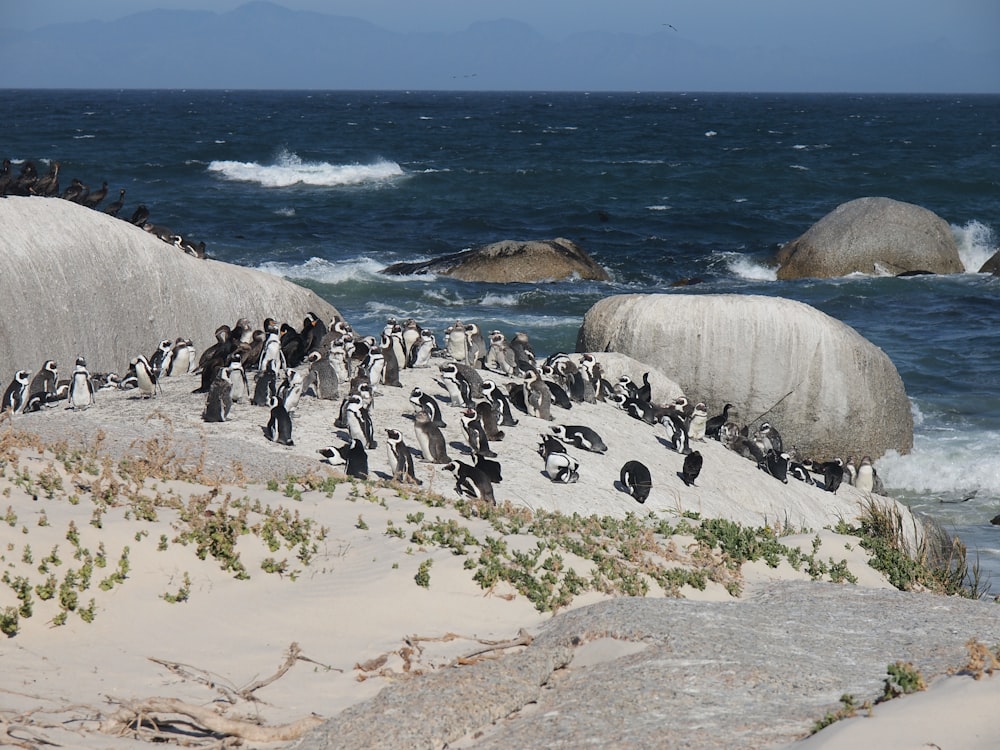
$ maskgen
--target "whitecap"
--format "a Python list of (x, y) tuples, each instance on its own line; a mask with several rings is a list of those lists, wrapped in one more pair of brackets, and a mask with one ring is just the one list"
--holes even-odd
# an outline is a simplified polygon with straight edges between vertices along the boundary
[(717, 135), (717, 131), (711, 130), (705, 132), (705, 137), (713, 137)]
[(286, 217), (292, 217), (296, 215), (295, 209), (291, 207), (282, 207), (274, 210), (274, 214), (279, 216)]
[(480, 304), (502, 307), (517, 307), (521, 302), (521, 295), (517, 294), (500, 294), (491, 292), (486, 294), (482, 299)]
[(984, 263), (998, 251), (996, 238), (992, 228), (977, 220), (972, 220), (962, 227), (951, 224), (951, 231), (958, 247), (959, 254), (967, 273), (977, 273)]
[(790, 165), (790, 168), (804, 171), (809, 171), (811, 170), (807, 167), (802, 165), (797, 164), (794, 164)]
[(763, 263), (750, 257), (733, 252), (728, 259), (726, 264), (730, 272), (740, 278), (755, 281), (777, 281), (777, 268)]
[(265, 165), (255, 162), (216, 160), (209, 163), (208, 170), (226, 180), (255, 183), (268, 188), (302, 185), (326, 187), (382, 183), (404, 175), (402, 168), (395, 161), (381, 160), (368, 164), (332, 164), (325, 162), (306, 162), (292, 152), (282, 151), (273, 164)]
[(387, 281), (394, 278), (377, 273), (384, 268), (384, 264), (367, 257), (341, 260), (335, 263), (318, 257), (313, 257), (303, 263), (296, 264), (274, 261), (263, 263), (257, 266), (258, 269), (274, 275), (295, 279), (311, 280), (326, 284), (337, 284), (357, 281), (358, 279), (378, 277)]
[(669, 210), (670, 206), (663, 204), (656, 204), (655, 205), (651, 205), (644, 207), (648, 210), (653, 211), (664, 211)]

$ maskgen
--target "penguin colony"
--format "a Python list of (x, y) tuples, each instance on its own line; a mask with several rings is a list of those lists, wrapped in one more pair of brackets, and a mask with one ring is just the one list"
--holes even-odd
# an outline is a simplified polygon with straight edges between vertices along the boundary
[[(70, 185), (61, 192), (59, 182), (60, 162), (51, 162), (49, 172), (40, 176), (33, 161), (24, 161), (16, 174), (10, 159), (4, 159), (0, 167), (0, 199), (9, 195), (26, 196), (56, 197), (79, 204), (117, 218), (124, 206), (126, 189), (121, 188), (116, 199), (101, 207), (108, 196), (108, 182), (103, 180), (101, 187), (94, 190), (77, 178), (73, 178)], [(189, 255), (203, 259), (208, 258), (204, 241), (196, 243), (166, 227), (148, 222), (150, 211), (141, 203), (134, 211), (128, 221)]]
[[(751, 433), (730, 403), (712, 418), (705, 403), (692, 404), (683, 396), (665, 404), (654, 403), (647, 372), (640, 385), (626, 376), (609, 383), (595, 355), (556, 353), (539, 362), (524, 332), (509, 339), (497, 330), (484, 337), (476, 324), (457, 322), (445, 330), (445, 346), (438, 348), (436, 335), (413, 320), (388, 319), (379, 336), (358, 336), (343, 319), (325, 323), (309, 312), (299, 328), (267, 318), (258, 329), (245, 319), (217, 328), (215, 342), (198, 355), (188, 338), (163, 339), (149, 356), (136, 354), (124, 375), (88, 372), (84, 356), (77, 359), (71, 378), (59, 379), (57, 362), (48, 359), (33, 377), (28, 369), (15, 372), (2, 397), (3, 416), (32, 413), (66, 403), (66, 409), (87, 409), (99, 403), (102, 389), (133, 390), (137, 399), (155, 399), (167, 379), (188, 372), (201, 379), (193, 392), (204, 396), (203, 421), (226, 423), (233, 409), (261, 409), (262, 439), (292, 447), (296, 411), (330, 401), (333, 432), (341, 442), (317, 447), (320, 460), (339, 467), (351, 478), (371, 479), (368, 456), (382, 441), (393, 481), (421, 485), (415, 466), (435, 464), (453, 476), (457, 495), (495, 504), (494, 486), (503, 482), (503, 469), (494, 446), (502, 440), (536, 440), (520, 422), (525, 414), (553, 424), (537, 436), (538, 472), (556, 484), (576, 484), (588, 454), (603, 454), (609, 449), (596, 428), (573, 422), (574, 403), (605, 404), (655, 428), (665, 448), (684, 456), (682, 470), (673, 475), (630, 459), (608, 483), (643, 504), (655, 486), (675, 482), (696, 486), (704, 468), (702, 453), (691, 445), (715, 439), (782, 483), (794, 479), (834, 493), (844, 481), (864, 491), (885, 494), (869, 456), (856, 467), (853, 458), (812, 461), (797, 456), (768, 421)], [(373, 413), (384, 387), (404, 388), (399, 373), (412, 368), (435, 368), (438, 393), (412, 388), (407, 399), (413, 411), (399, 416), (413, 419), (412, 444), (402, 429), (376, 429)], [(465, 441), (448, 443), (442, 431), (454, 419)]]

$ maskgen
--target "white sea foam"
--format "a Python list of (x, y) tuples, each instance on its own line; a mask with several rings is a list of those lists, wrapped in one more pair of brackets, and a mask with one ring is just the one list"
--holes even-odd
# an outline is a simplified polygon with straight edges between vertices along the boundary
[(740, 278), (755, 281), (775, 281), (777, 277), (777, 268), (767, 265), (747, 256), (736, 253), (725, 253), (725, 261), (730, 272)]
[(385, 265), (372, 259), (364, 257), (343, 260), (335, 263), (321, 258), (313, 257), (303, 263), (268, 262), (259, 265), (257, 269), (279, 276), (295, 279), (306, 279), (327, 284), (339, 284), (377, 276), (384, 280), (390, 280), (394, 277), (377, 274)]
[(1000, 469), (995, 456), (995, 448), (1000, 442), (1000, 432), (988, 431), (969, 432), (956, 430), (937, 429), (915, 433), (913, 450), (905, 456), (891, 451), (879, 461), (877, 470), (890, 491), (897, 490), (949, 500), (961, 499), (973, 493), (983, 500), (990, 498), (1000, 501)]
[(294, 153), (282, 150), (273, 164), (263, 165), (256, 162), (224, 161), (215, 160), (209, 163), (208, 170), (227, 180), (254, 183), (270, 188), (276, 188), (300, 185), (327, 187), (382, 183), (404, 175), (402, 168), (394, 161), (382, 160), (367, 164), (332, 164), (325, 162), (305, 162)]
[(652, 205), (646, 206), (646, 209), (652, 211), (665, 211), (669, 210), (670, 206), (663, 204)]
[(481, 304), (500, 307), (517, 307), (521, 302), (521, 295), (517, 294), (500, 294), (491, 292), (486, 294), (481, 300)]
[(292, 217), (296, 215), (296, 210), (292, 207), (282, 207), (274, 210), (274, 214), (284, 217)]
[(951, 225), (952, 233), (958, 246), (960, 257), (967, 272), (976, 273), (989, 258), (999, 250), (995, 234), (992, 228), (976, 220), (972, 220), (963, 227)]

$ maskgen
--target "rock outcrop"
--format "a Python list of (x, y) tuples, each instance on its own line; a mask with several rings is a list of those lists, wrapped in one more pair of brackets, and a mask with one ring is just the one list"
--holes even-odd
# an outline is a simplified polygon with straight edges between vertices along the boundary
[(1000, 276), (1000, 252), (996, 252), (986, 261), (978, 271), (978, 273), (990, 273), (995, 276)]
[(466, 281), (497, 283), (517, 282), (530, 283), (561, 280), (574, 277), (589, 280), (607, 281), (610, 277), (607, 272), (577, 245), (568, 239), (559, 238), (548, 241), (503, 241), (421, 262), (411, 263), (396, 263), (384, 269), (383, 273), (394, 275), (406, 275), (434, 273)]
[(327, 322), (340, 313), (313, 292), (279, 277), (256, 270), (192, 257), (130, 223), (61, 199), (32, 197), (10, 197), (0, 200), (0, 293), (6, 301), (0, 333), (0, 367), (8, 375), (20, 367), (35, 372), (47, 358), (56, 360), (62, 373), (70, 374), (77, 355), (86, 356), (90, 370), (124, 370), (136, 354), (150, 355), (159, 339), (190, 337), (199, 351), (215, 342), (214, 329), (245, 317), (258, 324), (267, 316), (299, 326), (309, 310)]
[(764, 419), (779, 429), (787, 445), (795, 445), (803, 454), (817, 458), (879, 456), (891, 449), (906, 453), (912, 448), (913, 424), (910, 405), (897, 370), (884, 352), (846, 325), (805, 304), (785, 299), (747, 295), (618, 295), (601, 300), (587, 312), (578, 335), (577, 351), (611, 351), (623, 353), (656, 367), (675, 379), (690, 400), (707, 402), (711, 414), (719, 413), (726, 402), (739, 408), (740, 423), (757, 427)]
[(784, 280), (811, 277), (838, 277), (853, 273), (884, 275), (925, 272), (939, 274), (960, 273), (965, 270), (948, 223), (929, 210), (919, 206), (881, 197), (865, 197), (842, 204), (799, 237), (785, 245), (778, 253), (778, 279)]

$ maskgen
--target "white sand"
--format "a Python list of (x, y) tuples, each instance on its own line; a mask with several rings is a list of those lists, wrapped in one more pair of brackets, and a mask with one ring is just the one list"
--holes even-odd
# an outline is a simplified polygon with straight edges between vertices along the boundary
[[(103, 543), (108, 567), (94, 569), (92, 586), (79, 594), (79, 609), (94, 601), (95, 620), (88, 624), (72, 611), (63, 626), (51, 625), (59, 606), (34, 596), (34, 616), (21, 619), (17, 637), (1, 641), (0, 719), (31, 712), (16, 737), (46, 739), (73, 747), (133, 747), (140, 741), (97, 734), (98, 717), (107, 717), (120, 703), (162, 696), (202, 705), (275, 673), (293, 642), (310, 661), (297, 661), (285, 675), (253, 693), (262, 703), (239, 702), (227, 715), (257, 717), (270, 726), (315, 715), (328, 717), (412, 672), (431, 670), (484, 648), (480, 641), (514, 640), (522, 628), (533, 633), (549, 618), (505, 582), (485, 592), (462, 565), (479, 554), (455, 555), (447, 548), (412, 540), (416, 517), (454, 519), (480, 540), (498, 534), (485, 520), (462, 518), (453, 507), (427, 507), (405, 493), (344, 481), (331, 493), (301, 490), (301, 499), (286, 496), (284, 472), (276, 470), (277, 492), (258, 484), (207, 486), (175, 481), (146, 481), (141, 494), (182, 506), (212, 491), (215, 514), (224, 498), (286, 509), (329, 530), (307, 567), (296, 558), (297, 549), (268, 550), (255, 535), (241, 537), (237, 548), (251, 580), (238, 580), (212, 559), (198, 560), (193, 547), (178, 543), (178, 510), (159, 506), (154, 520), (125, 519), (127, 504), (106, 509), (100, 529), (94, 527), (94, 483), (107, 484), (85, 470), (72, 474), (50, 456), (23, 449), (7, 454), (0, 512), (9, 507), (7, 523), (0, 523), (1, 562), (12, 579), (26, 575), (35, 586), (47, 578), (37, 568), (56, 545), (61, 563), (48, 565), (58, 581), (82, 565), (66, 535), (72, 522), (79, 533), (79, 546), (94, 555)], [(841, 518), (853, 520), (865, 498), (850, 487), (835, 495), (793, 481), (784, 486), (713, 441), (696, 447), (706, 456), (703, 474), (690, 489), (676, 476), (683, 459), (656, 440), (664, 431), (633, 420), (607, 404), (553, 410), (559, 424), (587, 424), (599, 430), (611, 450), (604, 456), (571, 450), (581, 463), (579, 484), (555, 486), (544, 477), (535, 445), (548, 424), (519, 413), (520, 422), (496, 445), (505, 479), (496, 489), (497, 500), (530, 509), (616, 516), (651, 513), (677, 524), (683, 511), (730, 518), (748, 525), (803, 532), (784, 541), (810, 552), (819, 531), (821, 559), (844, 560), (863, 586), (889, 586), (869, 567), (855, 540), (821, 530)], [(14, 428), (67, 439), (70, 448), (89, 443), (98, 428), (108, 431), (107, 445), (126, 435), (167, 438), (187, 446), (208, 445), (208, 470), (227, 470), (237, 458), (248, 468), (298, 457), (322, 476), (338, 474), (321, 463), (315, 449), (343, 441), (332, 425), (338, 404), (304, 397), (295, 415), (294, 449), (267, 443), (260, 431), (267, 411), (245, 404), (234, 406), (232, 422), (205, 425), (200, 419), (204, 396), (190, 394), (198, 378), (166, 379), (162, 396), (139, 402), (131, 392), (100, 393), (98, 405), (80, 414), (59, 408), (15, 418)], [(399, 427), (410, 446), (416, 446), (407, 398), (413, 385), (444, 395), (434, 381), (436, 370), (404, 372), (404, 389), (382, 388), (374, 409), (379, 447), (369, 455), (373, 474), (386, 476), (385, 427)], [(653, 472), (654, 490), (644, 507), (614, 487), (620, 465), (631, 457), (645, 461)], [(743, 589), (776, 577), (808, 578), (786, 564), (773, 569), (757, 562), (743, 566)], [(417, 469), (425, 488), (456, 499), (450, 475), (422, 462)], [(455, 408), (444, 406), (451, 457), (462, 458), (464, 443)], [(105, 592), (97, 586), (114, 569), (128, 546), (128, 579)], [(56, 466), (64, 486), (49, 500), (38, 475)], [(731, 598), (722, 584), (710, 583), (704, 592), (685, 586), (684, 595), (723, 600)], [(288, 561), (286, 575), (264, 573), (259, 565), (266, 556)], [(183, 589), (186, 574), (190, 581), (188, 601), (169, 604), (163, 597)], [(18, 604), (10, 586), (0, 587), (0, 611)], [(676, 537), (679, 565), (691, 564), (686, 537)], [(535, 537), (517, 535), (506, 538), (511, 547), (534, 548)], [(580, 659), (615, 658), (598, 644)], [(571, 606), (591, 603), (606, 595), (590, 592), (576, 597)], [(430, 560), (428, 588), (417, 585), (415, 575)], [(184, 678), (151, 659), (187, 665)], [(247, 524), (262, 523), (263, 515), (248, 511)], [(197, 681), (197, 676), (209, 676), (223, 691)], [(577, 561), (584, 577), (592, 563)]]

